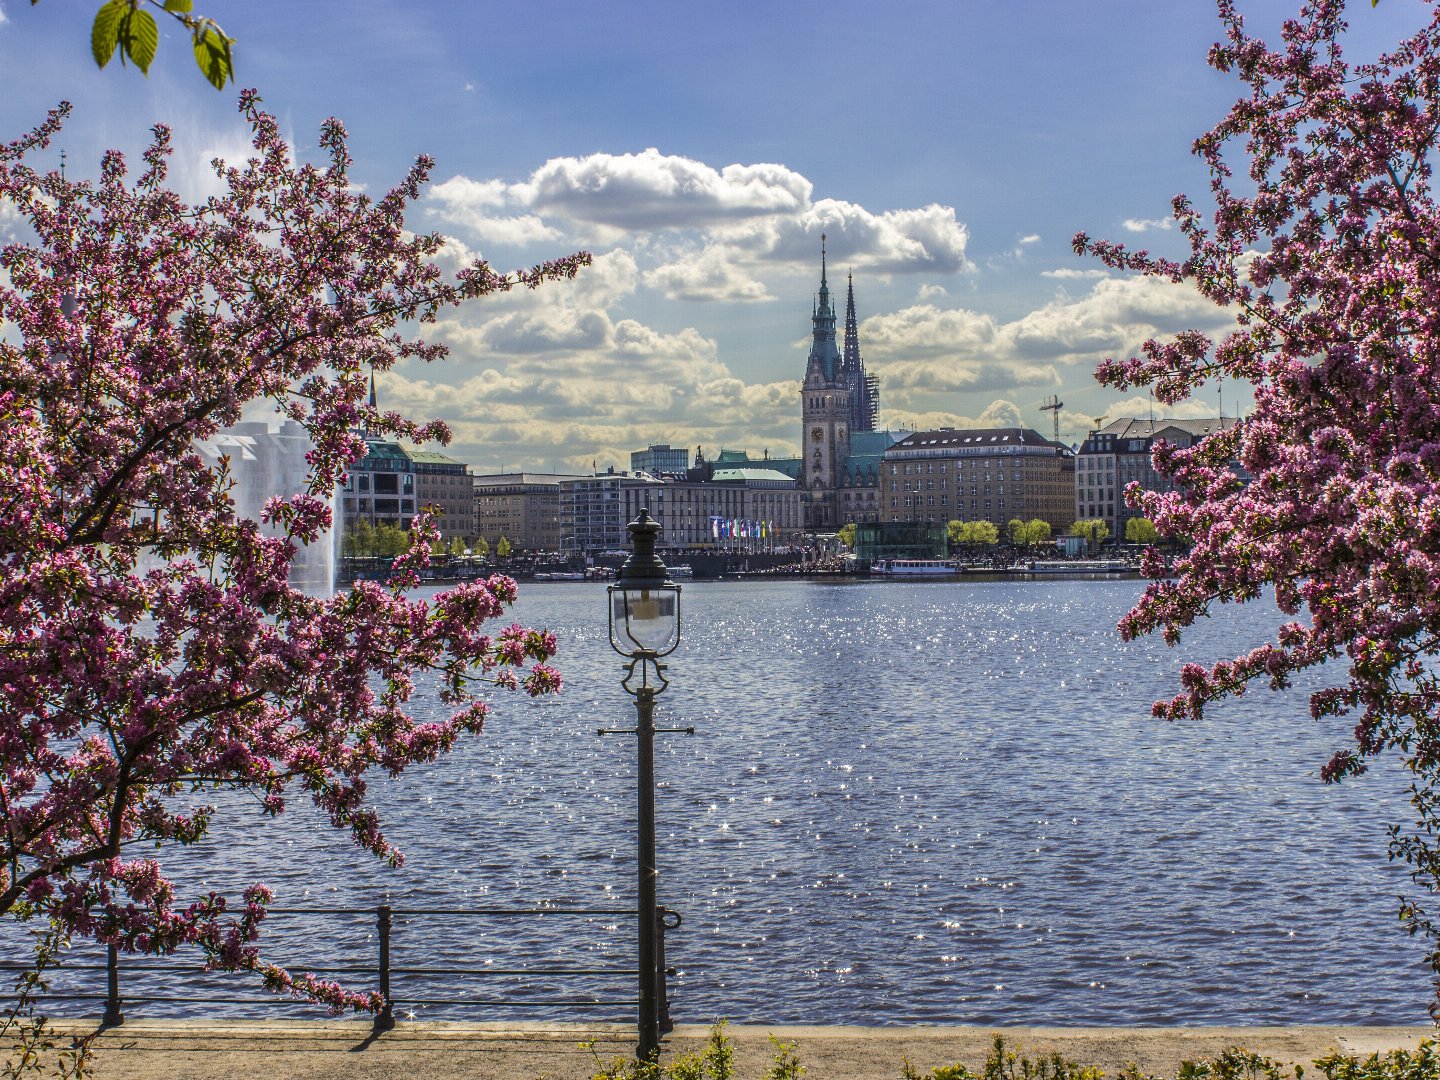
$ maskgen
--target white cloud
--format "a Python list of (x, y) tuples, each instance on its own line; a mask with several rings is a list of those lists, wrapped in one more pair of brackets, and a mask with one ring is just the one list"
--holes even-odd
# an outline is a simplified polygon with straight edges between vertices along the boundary
[(944, 287), (937, 284), (927, 283), (920, 285), (917, 291), (917, 298), (923, 301), (947, 296), (948, 292)]
[(1039, 234), (1027, 234), (1019, 239), (1018, 243), (1022, 246), (1028, 246), (1039, 242), (1041, 238)]
[(509, 188), (501, 181), (475, 181), (457, 175), (434, 186), (428, 194), (447, 221), (463, 229), (481, 241), (514, 246), (559, 238), (559, 232), (546, 224), (536, 215), (499, 212), (509, 203)]
[(1096, 282), (1089, 293), (1079, 300), (1057, 299), (1009, 325), (1013, 346), (1020, 355), (1089, 363), (1111, 355), (1134, 353), (1145, 339), (1190, 328), (1218, 328), (1231, 322), (1226, 314), (1188, 285), (1177, 285), (1158, 278), (1136, 277), (1107, 277)]
[[(175, 125), (172, 134), (174, 150), (169, 167), (169, 183), (188, 203), (197, 204), (211, 197), (221, 197), (229, 190), (224, 180), (216, 174), (213, 163), (217, 158), (228, 165), (241, 168), (256, 153), (247, 129), (229, 125), (222, 126), (185, 123)], [(287, 136), (286, 140), (291, 149), (290, 160), (294, 159), (295, 140)]]
[(688, 158), (662, 154), (652, 147), (639, 154), (618, 155), (599, 153), (580, 158), (555, 158), (547, 162), (513, 192), (518, 201), (542, 213), (554, 213), (575, 221), (629, 229), (693, 228), (754, 216), (797, 213), (809, 203), (812, 187), (807, 179), (779, 164), (728, 165), (719, 170)]
[(1109, 277), (1109, 272), (1105, 270), (1096, 268), (1081, 269), (1069, 267), (1064, 267), (1051, 270), (1041, 271), (1040, 277), (1062, 280), (1094, 280)]
[(674, 299), (762, 300), (770, 296), (760, 272), (783, 265), (787, 268), (813, 267), (821, 233), (829, 235), (837, 261), (883, 274), (920, 272), (951, 273), (967, 270), (968, 231), (952, 207), (937, 204), (876, 212), (835, 198), (812, 201), (812, 182), (779, 164), (732, 164), (719, 167), (650, 149), (639, 154), (597, 154), (549, 159), (520, 184), (455, 176), (435, 186), (425, 209), (448, 229), (485, 242), (518, 246), (562, 237), (578, 243), (619, 244), (656, 253), (660, 262), (647, 268), (647, 284)]
[(1078, 300), (1063, 296), (1010, 322), (999, 322), (989, 315), (962, 308), (946, 308), (922, 302), (864, 320), (859, 330), (867, 362), (880, 378), (882, 401), (902, 407), (940, 393), (973, 393), (1021, 387), (1059, 387), (1075, 378), (1061, 370), (1093, 365), (1108, 356), (1132, 356), (1146, 339), (1193, 328), (1219, 330), (1227, 325), (1230, 317), (1190, 288), (1148, 277), (1114, 278), (1105, 276)]
[(658, 290), (671, 300), (762, 301), (773, 299), (763, 282), (741, 270), (736, 263), (726, 258), (726, 250), (712, 245), (695, 254), (663, 265), (644, 273), (644, 284)]
[(1167, 231), (1173, 229), (1175, 225), (1174, 219), (1168, 218), (1143, 219), (1126, 218), (1122, 223), (1122, 227), (1128, 231), (1138, 233), (1154, 230), (1161, 231)]
[(0, 241), (9, 242), (18, 242), (22, 240), (33, 240), (34, 234), (23, 214), (9, 200), (0, 200)]
[(882, 409), (879, 426), (894, 430), (922, 431), (950, 427), (959, 429), (1026, 426), (1021, 409), (1006, 398), (993, 399), (979, 414), (974, 416), (940, 410), (912, 411)]

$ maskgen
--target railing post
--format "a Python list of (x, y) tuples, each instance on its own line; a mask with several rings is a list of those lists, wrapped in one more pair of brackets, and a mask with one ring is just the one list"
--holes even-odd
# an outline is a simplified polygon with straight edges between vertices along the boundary
[(113, 1027), (122, 1025), (124, 1021), (119, 990), (118, 947), (111, 943), (107, 948), (107, 992), (102, 1020), (102, 1027)]
[(656, 956), (657, 969), (655, 976), (655, 982), (657, 994), (658, 1028), (661, 1033), (670, 1033), (674, 1027), (669, 1008), (667, 977), (669, 972), (666, 964), (665, 947), (665, 917), (668, 910), (658, 904), (655, 908), (656, 934), (657, 943)]
[(392, 907), (386, 903), (378, 906), (377, 911), (379, 992), (383, 1002), (381, 1009), (376, 1013), (372, 1027), (377, 1031), (390, 1030), (395, 1027), (395, 1023), (390, 983), (390, 942), (392, 923)]

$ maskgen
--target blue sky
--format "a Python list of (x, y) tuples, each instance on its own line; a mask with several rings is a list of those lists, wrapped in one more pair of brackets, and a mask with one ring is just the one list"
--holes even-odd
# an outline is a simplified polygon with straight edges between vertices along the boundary
[[(478, 469), (627, 466), (629, 451), (653, 442), (788, 454), (799, 444), (798, 396), (823, 231), (828, 234), (832, 287), (853, 269), (864, 359), (881, 379), (881, 423), (897, 426), (1015, 422), (1049, 432), (1048, 394), (1063, 399), (1062, 438), (1077, 440), (1095, 416), (1147, 415), (1148, 399), (1105, 391), (1091, 377), (1096, 362), (1183, 327), (1218, 328), (1224, 317), (1181, 289), (1107, 273), (1069, 251), (1075, 231), (1175, 253), (1175, 232), (1162, 226), (1174, 193), (1203, 197), (1207, 180), (1188, 148), (1238, 94), (1238, 84), (1204, 66), (1220, 25), (1205, 0), (937, 0), (699, 4), (585, 0), (510, 3), (195, 0), (237, 40), (237, 86), (257, 86), (302, 156), (312, 152), (321, 119), (339, 115), (351, 132), (356, 180), (375, 190), (394, 182), (419, 152), (437, 158), (436, 180), (413, 224), (453, 236), (455, 256), (481, 254), (503, 269), (585, 247), (597, 264), (572, 285), (473, 306), (436, 328), (453, 353), (445, 364), (398, 369), (380, 379), (385, 404), (452, 422), (452, 452)], [(150, 77), (89, 60), (89, 23), (99, 0), (0, 0), (0, 138), (13, 138), (63, 97), (77, 106), (62, 140), (71, 170), (93, 173), (102, 148), (139, 150), (153, 121), (171, 124), (178, 145), (174, 180), (191, 197), (205, 189), (208, 159), (246, 152), (232, 87), (218, 94), (199, 78), (179, 27), (164, 34)], [(1431, 5), (1414, 0), (1352, 3), (1352, 58), (1368, 58), (1426, 19)], [(1271, 37), (1300, 0), (1243, 2), (1251, 27)], [(1171, 413), (1214, 415), (1214, 392)], [(1244, 403), (1241, 387), (1223, 388), (1227, 416)]]

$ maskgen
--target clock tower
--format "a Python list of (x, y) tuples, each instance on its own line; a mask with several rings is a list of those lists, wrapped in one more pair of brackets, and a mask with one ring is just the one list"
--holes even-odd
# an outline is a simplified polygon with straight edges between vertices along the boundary
[(806, 528), (817, 531), (834, 531), (845, 523), (838, 518), (837, 490), (844, 475), (850, 444), (849, 433), (852, 410), (852, 390), (842, 372), (842, 359), (836, 340), (836, 317), (827, 282), (825, 237), (822, 233), (822, 268), (820, 288), (812, 313), (812, 342), (802, 389), (802, 454)]

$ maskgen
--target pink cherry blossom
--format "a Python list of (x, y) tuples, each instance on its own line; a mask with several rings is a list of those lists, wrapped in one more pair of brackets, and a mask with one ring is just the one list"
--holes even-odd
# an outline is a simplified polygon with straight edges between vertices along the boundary
[[(434, 530), (422, 516), (391, 580), (316, 599), (287, 585), (292, 559), (331, 526), (330, 495), (366, 449), (359, 428), (386, 437), (447, 441), (442, 422), (418, 423), (368, 406), (369, 373), (409, 359), (438, 360), (446, 350), (413, 335), (451, 307), (492, 294), (569, 278), (590, 259), (582, 254), (505, 275), (478, 261), (448, 280), (435, 262), (443, 237), (406, 231), (406, 212), (428, 180), (432, 162), (422, 157), (395, 188), (373, 199), (351, 184), (345, 130), (335, 119), (322, 126), (320, 163), (299, 163), (252, 91), (239, 104), (253, 134), (254, 158), (239, 166), (214, 163), (224, 193), (190, 206), (165, 186), (171, 134), (159, 126), (135, 176), (117, 151), (106, 154), (94, 183), (36, 170), (26, 162), (55, 138), (70, 107), (60, 105), (36, 131), (0, 148), (0, 195), (27, 225), (31, 239), (0, 249), (0, 256), (0, 602), (0, 914), (56, 919), (67, 932), (146, 952), (197, 946), (211, 966), (259, 972), (267, 985), (343, 1008), (374, 1008), (376, 998), (268, 965), (255, 942), (272, 893), (257, 884), (234, 910), (221, 895), (180, 899), (155, 858), (155, 847), (202, 841), (215, 814), (202, 795), (216, 781), (251, 788), (268, 814), (281, 814), (293, 793), (307, 795), (366, 851), (398, 864), (366, 786), (375, 769), (394, 777), (483, 727), (494, 688), (522, 686), (532, 696), (559, 691), (553, 634), (511, 626), (493, 637), (480, 631), (516, 598), (508, 577), (463, 585), (425, 601), (406, 594), (426, 564)], [(194, 447), (259, 402), (304, 425), (315, 443), (306, 490), (278, 495), (264, 510), (283, 535), (267, 536), (234, 514), (226, 468), (209, 465)]]
[(1391, 856), (1408, 862), (1420, 898), (1401, 902), (1409, 930), (1429, 937), (1431, 964), (1440, 975), (1440, 938), (1433, 904), (1440, 895), (1440, 537), (1440, 216), (1431, 181), (1440, 121), (1440, 11), (1423, 30), (1374, 63), (1350, 64), (1343, 56), (1343, 0), (1310, 0), (1272, 47), (1249, 33), (1232, 0), (1219, 0), (1225, 38), (1210, 51), (1210, 65), (1241, 80), (1246, 93), (1193, 148), (1209, 167), (1213, 207), (1209, 223), (1184, 195), (1174, 199), (1174, 215), (1191, 253), (1178, 263), (1077, 235), (1074, 246), (1114, 267), (1190, 284), (1234, 316), (1236, 328), (1218, 341), (1196, 333), (1144, 344), (1141, 356), (1104, 362), (1098, 377), (1118, 389), (1151, 385), (1162, 402), (1178, 402), (1214, 376), (1245, 380), (1254, 390), (1255, 407), (1246, 420), (1190, 449), (1159, 446), (1155, 468), (1176, 481), (1175, 491), (1127, 493), (1163, 534), (1189, 545), (1171, 580), (1155, 580), (1119, 628), (1128, 637), (1159, 630), (1170, 644), (1216, 605), (1272, 596), (1285, 617), (1272, 642), (1212, 666), (1185, 665), (1178, 694), (1153, 706), (1158, 717), (1186, 718), (1254, 683), (1283, 689), (1298, 672), (1320, 667), (1329, 684), (1309, 697), (1312, 715), (1353, 720), (1353, 739), (1320, 770), (1327, 781), (1353, 776), (1382, 754), (1396, 755), (1409, 771), (1415, 823), (1392, 831)]

